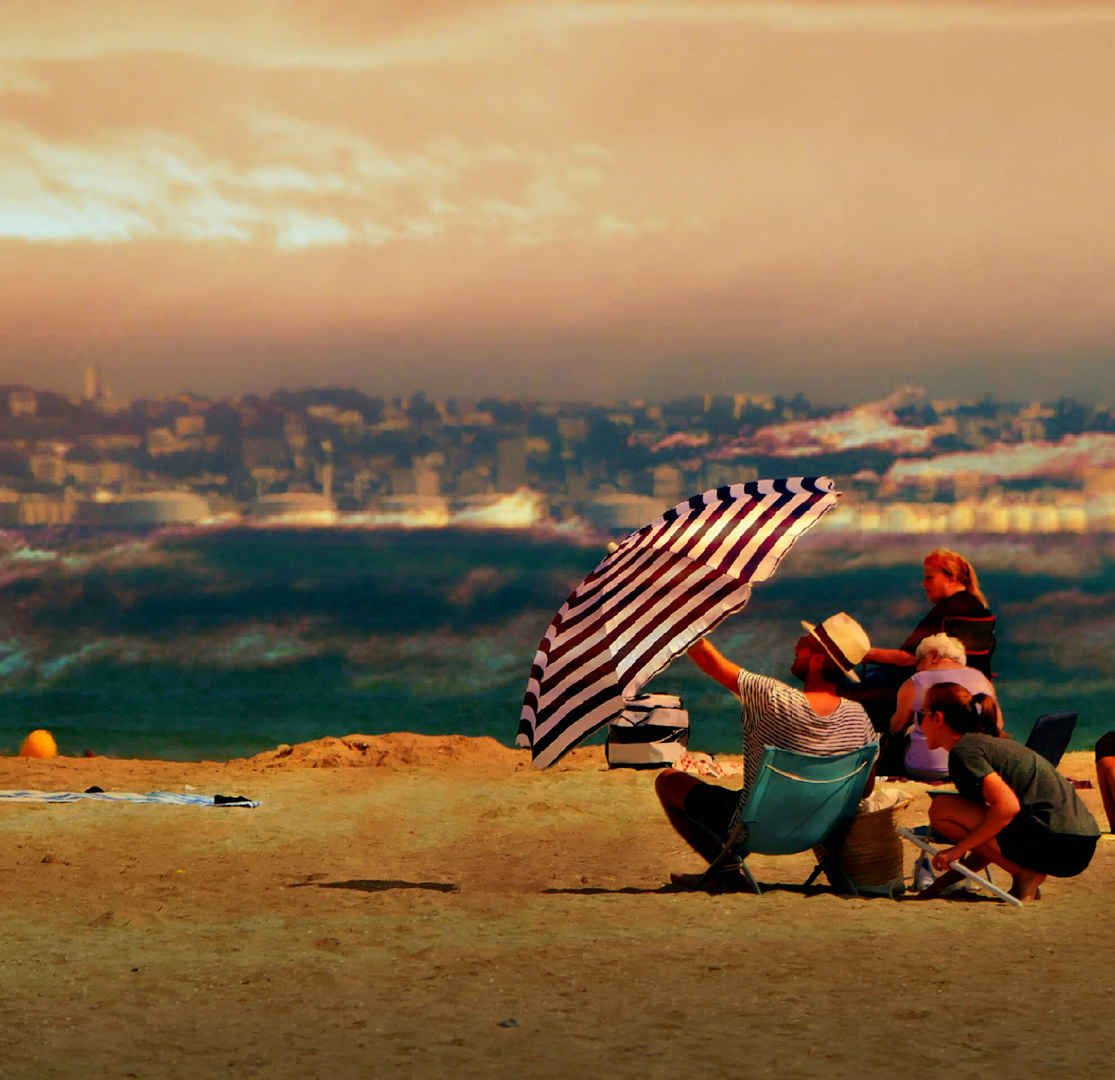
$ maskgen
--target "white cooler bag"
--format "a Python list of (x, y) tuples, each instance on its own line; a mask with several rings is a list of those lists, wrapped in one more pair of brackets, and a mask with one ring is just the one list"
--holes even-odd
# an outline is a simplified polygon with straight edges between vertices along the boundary
[(628, 702), (622, 714), (611, 723), (605, 749), (609, 767), (655, 768), (671, 764), (676, 761), (686, 752), (689, 734), (689, 719), (680, 697), (667, 694), (640, 695)]

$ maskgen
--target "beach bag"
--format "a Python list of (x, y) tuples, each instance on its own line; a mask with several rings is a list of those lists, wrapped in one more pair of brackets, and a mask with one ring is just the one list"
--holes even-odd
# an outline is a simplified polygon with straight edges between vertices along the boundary
[(620, 716), (611, 722), (605, 749), (609, 767), (658, 768), (672, 764), (684, 754), (687, 748), (689, 733), (689, 718), (680, 697), (667, 694), (649, 694), (639, 696), (629, 701)]
[(839, 854), (845, 871), (860, 894), (896, 896), (905, 891), (902, 844), (896, 829), (896, 818), (912, 800), (913, 796), (897, 787), (877, 784), (872, 794), (861, 801), (857, 817), (853, 820)]

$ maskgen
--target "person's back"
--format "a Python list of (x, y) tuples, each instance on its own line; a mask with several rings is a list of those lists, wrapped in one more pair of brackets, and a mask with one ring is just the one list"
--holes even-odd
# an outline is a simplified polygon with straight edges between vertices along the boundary
[[(978, 670), (966, 667), (919, 671), (911, 679), (914, 689), (913, 706), (914, 716), (922, 708), (928, 687), (938, 683), (952, 683), (962, 686), (972, 694), (982, 693), (994, 697), (994, 690), (986, 676)], [(942, 780), (948, 778), (948, 752), (941, 749), (931, 750), (926, 746), (925, 735), (916, 722), (908, 733), (909, 743), (904, 759), (906, 777), (919, 780)]]
[(859, 703), (834, 695), (834, 707), (826, 715), (817, 711), (803, 692), (771, 677), (741, 670), (738, 682), (744, 742), (744, 798), (754, 782), (763, 748), (769, 746), (815, 755), (834, 755), (856, 750), (878, 738), (867, 715)]
[(990, 771), (996, 772), (1017, 796), (1020, 806), (1017, 818), (1006, 828), (1021, 831), (1034, 830), (1053, 835), (1098, 836), (1098, 825), (1077, 794), (1071, 782), (1056, 770), (1045, 758), (1012, 739), (981, 733), (969, 733), (963, 735), (950, 752), (950, 776), (961, 796), (977, 801), (982, 799), (981, 780)]

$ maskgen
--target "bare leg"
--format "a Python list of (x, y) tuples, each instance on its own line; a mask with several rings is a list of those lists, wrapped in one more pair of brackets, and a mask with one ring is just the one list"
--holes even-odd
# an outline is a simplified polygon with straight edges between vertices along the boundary
[(1097, 761), (1096, 766), (1097, 779), (1105, 812), (1108, 820), (1108, 832), (1115, 832), (1115, 756), (1106, 756)]
[[(1005, 857), (994, 837), (974, 848), (964, 860), (964, 866), (977, 871), (991, 862), (1007, 871), (1012, 877), (1011, 895), (1022, 900), (1038, 899), (1040, 886), (1048, 876), (1022, 866)], [(933, 799), (930, 810), (930, 821), (934, 829), (955, 842), (973, 831), (981, 823), (987, 807), (956, 795), (941, 795)], [(962, 876), (957, 871), (950, 871), (934, 882), (935, 895)], [(954, 878), (942, 884), (942, 880), (954, 874)]]
[[(696, 787), (701, 786), (704, 782), (678, 770), (666, 769), (655, 778), (655, 789), (668, 819), (680, 836), (703, 858), (710, 863), (719, 856), (723, 847), (723, 842), (708, 830), (691, 820), (684, 810), (685, 797)], [(723, 869), (705, 879), (703, 887), (710, 892), (719, 892), (726, 888), (738, 887), (738, 871), (734, 867)], [(685, 874), (671, 873), (672, 884), (693, 888), (701, 878), (703, 874)]]
[(655, 777), (655, 790), (671, 825), (678, 833), (697, 853), (710, 862), (719, 854), (722, 846), (707, 830), (695, 824), (684, 812), (685, 799), (693, 788), (703, 785), (703, 781), (679, 771), (668, 768)]

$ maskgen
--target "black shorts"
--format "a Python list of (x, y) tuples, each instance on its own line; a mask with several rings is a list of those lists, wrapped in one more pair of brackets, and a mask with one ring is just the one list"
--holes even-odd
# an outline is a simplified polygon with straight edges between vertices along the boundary
[(1097, 762), (1103, 758), (1115, 756), (1115, 731), (1105, 733), (1097, 742), (1095, 749), (1095, 759)]
[(1027, 821), (1020, 822), (1016, 820), (1008, 824), (996, 837), (1000, 849), (1005, 857), (1023, 867), (1051, 876), (1064, 878), (1076, 876), (1088, 866), (1093, 856), (1099, 836), (1090, 836), (1048, 833)]
[(696, 840), (691, 841), (703, 857), (710, 863), (719, 855), (730, 833), (739, 803), (741, 792), (699, 781), (687, 794), (684, 801), (683, 812), (686, 818), (700, 827), (703, 832), (708, 834), (708, 843), (697, 846)]

